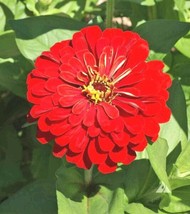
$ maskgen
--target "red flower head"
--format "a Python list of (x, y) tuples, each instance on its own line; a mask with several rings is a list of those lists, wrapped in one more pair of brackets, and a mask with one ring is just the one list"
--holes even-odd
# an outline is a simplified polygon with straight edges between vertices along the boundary
[(171, 80), (169, 76), (161, 71), (165, 65), (160, 61), (155, 60), (147, 62), (146, 59), (149, 53), (148, 43), (137, 34), (129, 31), (123, 31), (119, 29), (107, 29), (103, 31), (97, 26), (87, 27), (74, 34), (72, 40), (68, 40), (57, 43), (48, 51), (44, 52), (37, 59), (35, 63), (35, 68), (28, 76), (27, 82), (28, 86), (28, 92), (27, 96), (29, 101), (34, 104), (29, 113), (29, 120), (38, 121), (37, 139), (42, 143), (46, 143), (53, 139), (55, 140), (53, 154), (57, 157), (66, 157), (67, 161), (75, 164), (79, 167), (86, 169), (90, 168), (92, 164), (97, 164), (99, 172), (108, 173), (115, 171), (118, 163), (129, 164), (135, 159), (136, 151), (141, 151), (147, 146), (147, 137), (154, 141), (157, 139), (159, 130), (159, 123), (168, 122), (171, 113), (170, 109), (165, 105), (168, 98), (167, 88), (171, 85)]

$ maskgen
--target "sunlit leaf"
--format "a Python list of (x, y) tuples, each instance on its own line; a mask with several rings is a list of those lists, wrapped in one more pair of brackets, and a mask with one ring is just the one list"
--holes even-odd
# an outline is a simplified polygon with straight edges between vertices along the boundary
[(190, 211), (190, 199), (189, 194), (190, 190), (190, 186), (185, 186), (187, 187), (182, 187), (177, 189), (172, 192), (172, 196), (171, 194), (165, 194), (165, 195), (162, 200), (160, 204), (160, 208), (170, 213), (180, 213)]
[(171, 189), (167, 174), (166, 169), (166, 158), (168, 150), (168, 148), (167, 141), (163, 139), (159, 138), (156, 142), (150, 145), (150, 144), (148, 145), (147, 150), (149, 158), (149, 159), (154, 170), (158, 177), (164, 184), (166, 189), (164, 190), (170, 192)]
[(36, 57), (40, 55), (42, 51), (48, 50), (54, 43), (64, 40), (69, 39), (71, 39), (73, 33), (77, 30), (81, 28), (84, 24), (74, 20), (65, 17), (57, 16), (41, 16), (39, 17), (33, 17), (25, 19), (19, 20), (15, 20), (10, 22), (11, 25), (16, 34), (16, 41), (19, 49), (22, 54), (27, 58), (32, 60), (36, 59)]
[(157, 52), (164, 53), (166, 53), (170, 51), (170, 50), (181, 37), (187, 34), (190, 29), (190, 23), (180, 22), (176, 20), (151, 20), (153, 21), (148, 21), (142, 24), (135, 28), (135, 31), (140, 34), (143, 38), (147, 40), (149, 44), (151, 49)]

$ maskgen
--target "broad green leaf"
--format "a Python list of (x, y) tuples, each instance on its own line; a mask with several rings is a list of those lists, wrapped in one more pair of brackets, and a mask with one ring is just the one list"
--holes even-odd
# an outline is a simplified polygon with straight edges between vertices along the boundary
[(190, 46), (190, 32), (189, 34), (179, 40), (175, 45), (175, 46), (177, 49), (178, 50), (184, 55), (189, 58), (190, 58), (189, 48)]
[(166, 157), (168, 152), (168, 148), (167, 141), (163, 139), (159, 138), (156, 142), (150, 145), (150, 144), (148, 145), (147, 150), (150, 162), (156, 174), (160, 180), (161, 181), (163, 182), (166, 188), (166, 191), (170, 192), (171, 190), (170, 184), (168, 178), (166, 170)]
[(180, 141), (183, 143), (182, 146), (186, 144), (187, 136), (187, 123), (186, 104), (184, 94), (179, 82), (176, 80), (174, 80), (172, 85), (170, 89), (169, 90), (170, 95), (168, 103), (168, 105), (172, 111), (172, 115), (169, 122), (166, 123), (161, 125), (161, 130), (159, 136), (162, 138), (166, 139), (169, 147), (168, 149), (168, 153), (170, 153), (177, 145)]
[(50, 176), (53, 180), (55, 177), (55, 171), (59, 168), (60, 164), (60, 159), (53, 157), (52, 153), (52, 149), (50, 145), (41, 145), (39, 143), (37, 147), (33, 149), (32, 153), (31, 170), (32, 174), (34, 178), (50, 178)]
[(22, 150), (21, 143), (17, 135), (16, 131), (12, 125), (4, 124), (4, 126), (0, 128), (0, 152), (1, 156), (0, 163), (0, 173), (1, 177), (0, 182), (0, 192), (2, 191), (6, 191), (6, 188), (18, 182), (22, 182), (24, 178), (22, 173), (20, 167), (22, 156)]
[(131, 203), (127, 205), (126, 204), (125, 210), (127, 213), (134, 214), (141, 214), (139, 213), (146, 214), (154, 214), (156, 213), (151, 210), (145, 207), (143, 204), (139, 203)]
[(176, 65), (175, 63), (172, 69), (172, 75), (173, 75), (178, 78), (180, 79), (180, 83), (185, 86), (189, 86), (188, 85), (190, 86), (190, 74), (189, 70), (190, 64), (190, 58), (188, 62), (180, 63), (181, 62), (176, 62)]
[(21, 70), (20, 66), (16, 63), (5, 62), (0, 64), (0, 85), (4, 87), (5, 89), (9, 90), (15, 94), (19, 96), (24, 97), (26, 96), (26, 85), (25, 81), (26, 75), (24, 71), (22, 70)]
[(32, 60), (36, 59), (36, 57), (40, 55), (42, 51), (45, 51), (49, 49), (53, 44), (62, 40), (71, 39), (73, 33), (77, 30), (84, 26), (84, 24), (80, 22), (73, 20), (69, 18), (57, 16), (40, 16), (38, 17), (33, 17), (25, 19), (11, 21), (10, 24), (15, 32), (16, 34), (16, 41), (19, 49), (22, 54), (27, 58)]
[(154, 50), (154, 51), (162, 53), (166, 53), (170, 51), (170, 50), (181, 37), (187, 34), (190, 29), (190, 23), (180, 22), (176, 20), (154, 20), (152, 21), (148, 21), (135, 28), (134, 30), (138, 33), (145, 39), (147, 40), (150, 46), (150, 49)]
[(3, 214), (17, 214), (15, 213), (24, 214), (57, 214), (57, 209), (55, 191), (55, 183), (51, 181), (44, 180), (41, 180), (34, 182), (26, 186), (19, 191), (8, 199), (1, 203), (0, 208), (0, 213)]
[(3, 58), (14, 57), (20, 55), (20, 53), (17, 47), (15, 39), (15, 35), (13, 31), (5, 31), (5, 32), (0, 34), (0, 57)]
[(172, 192), (172, 196), (171, 194), (165, 194), (160, 204), (160, 208), (170, 213), (180, 213), (190, 211), (190, 199), (189, 194), (190, 190), (190, 186), (186, 186), (177, 189)]
[[(58, 214), (63, 214), (61, 213), (68, 214), (79, 214), (77, 213), (88, 214), (107, 213), (113, 213), (113, 212), (109, 210), (109, 206), (112, 201), (113, 196), (113, 192), (110, 190), (104, 187), (100, 186), (100, 188), (96, 194), (92, 197), (87, 197), (84, 195), (82, 199), (79, 201), (75, 200), (71, 200), (70, 198), (65, 196), (64, 194), (59, 191), (57, 191), (58, 209)], [(113, 214), (118, 214), (123, 213), (123, 209), (122, 212), (117, 211)], [(118, 207), (116, 208), (120, 210), (120, 205), (118, 202)]]
[(146, 201), (146, 202), (153, 199), (153, 197), (157, 197), (159, 195), (156, 193), (156, 189), (157, 191), (159, 185), (159, 181), (148, 160), (146, 160), (140, 159), (142, 160), (137, 160), (132, 163), (128, 166), (127, 167), (123, 167), (122, 170), (126, 173), (123, 173), (123, 176), (125, 192), (130, 202), (131, 201), (137, 200), (142, 202)]
[(8, 7), (10, 11), (14, 14), (15, 10), (15, 5), (16, 7), (17, 0), (10, 0), (12, 1), (8, 0), (0, 0), (0, 3), (4, 4), (7, 8)]
[(70, 31), (64, 30), (58, 29), (60, 30), (52, 30), (47, 33), (37, 37), (34, 39), (27, 40), (17, 39), (16, 40), (18, 47), (23, 56), (26, 57), (26, 58), (34, 61), (43, 51), (45, 51), (49, 50), (51, 46), (60, 41), (70, 39), (72, 36), (74, 32), (75, 31)]
[(186, 186), (190, 186), (190, 177), (174, 177), (176, 178), (171, 178), (170, 181), (171, 186), (172, 190), (176, 189), (180, 187)]
[[(113, 175), (117, 175), (118, 172), (109, 175), (111, 176), (98, 175), (94, 177), (95, 173), (93, 173), (92, 182), (87, 186), (84, 179), (86, 171), (79, 169), (75, 167), (67, 167), (62, 166), (57, 172), (57, 191), (58, 209), (58, 213), (61, 214), (63, 213), (68, 214), (73, 213), (71, 214), (86, 213), (91, 214), (102, 213), (119, 214), (124, 212), (124, 199), (125, 197), (123, 189), (119, 187), (119, 183), (120, 183), (119, 179), (115, 180), (112, 178), (118, 178)], [(110, 186), (111, 183), (108, 181), (105, 185), (104, 179), (105, 177), (109, 178), (110, 176), (110, 181), (112, 180), (113, 182), (118, 184), (118, 186)], [(104, 177), (102, 180), (101, 177)]]
[(188, 143), (185, 148), (184, 148), (182, 152), (179, 156), (175, 164), (178, 170), (179, 170), (180, 176), (183, 176), (190, 175), (190, 142), (188, 142)]

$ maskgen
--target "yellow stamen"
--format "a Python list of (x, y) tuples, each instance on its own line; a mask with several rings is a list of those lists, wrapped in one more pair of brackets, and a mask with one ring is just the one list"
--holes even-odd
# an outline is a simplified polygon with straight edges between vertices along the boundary
[(112, 95), (113, 83), (109, 80), (107, 76), (100, 76), (99, 73), (96, 72), (91, 69), (89, 69), (90, 77), (91, 81), (90, 82), (87, 86), (85, 85), (84, 84), (82, 92), (84, 92), (88, 98), (96, 104), (99, 102), (104, 101), (109, 102), (111, 99)]

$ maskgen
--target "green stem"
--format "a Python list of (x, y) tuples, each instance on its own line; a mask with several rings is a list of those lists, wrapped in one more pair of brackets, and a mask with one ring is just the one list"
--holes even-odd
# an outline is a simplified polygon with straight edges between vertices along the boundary
[(92, 166), (89, 170), (85, 170), (84, 173), (85, 186), (88, 187), (92, 180), (93, 168), (93, 164)]
[(114, 14), (114, 10), (115, 0), (107, 0), (106, 7), (106, 28), (111, 28), (113, 23), (112, 21), (113, 19)]
[(147, 7), (148, 12), (148, 16), (149, 20), (157, 19), (157, 9), (156, 5), (151, 6)]

